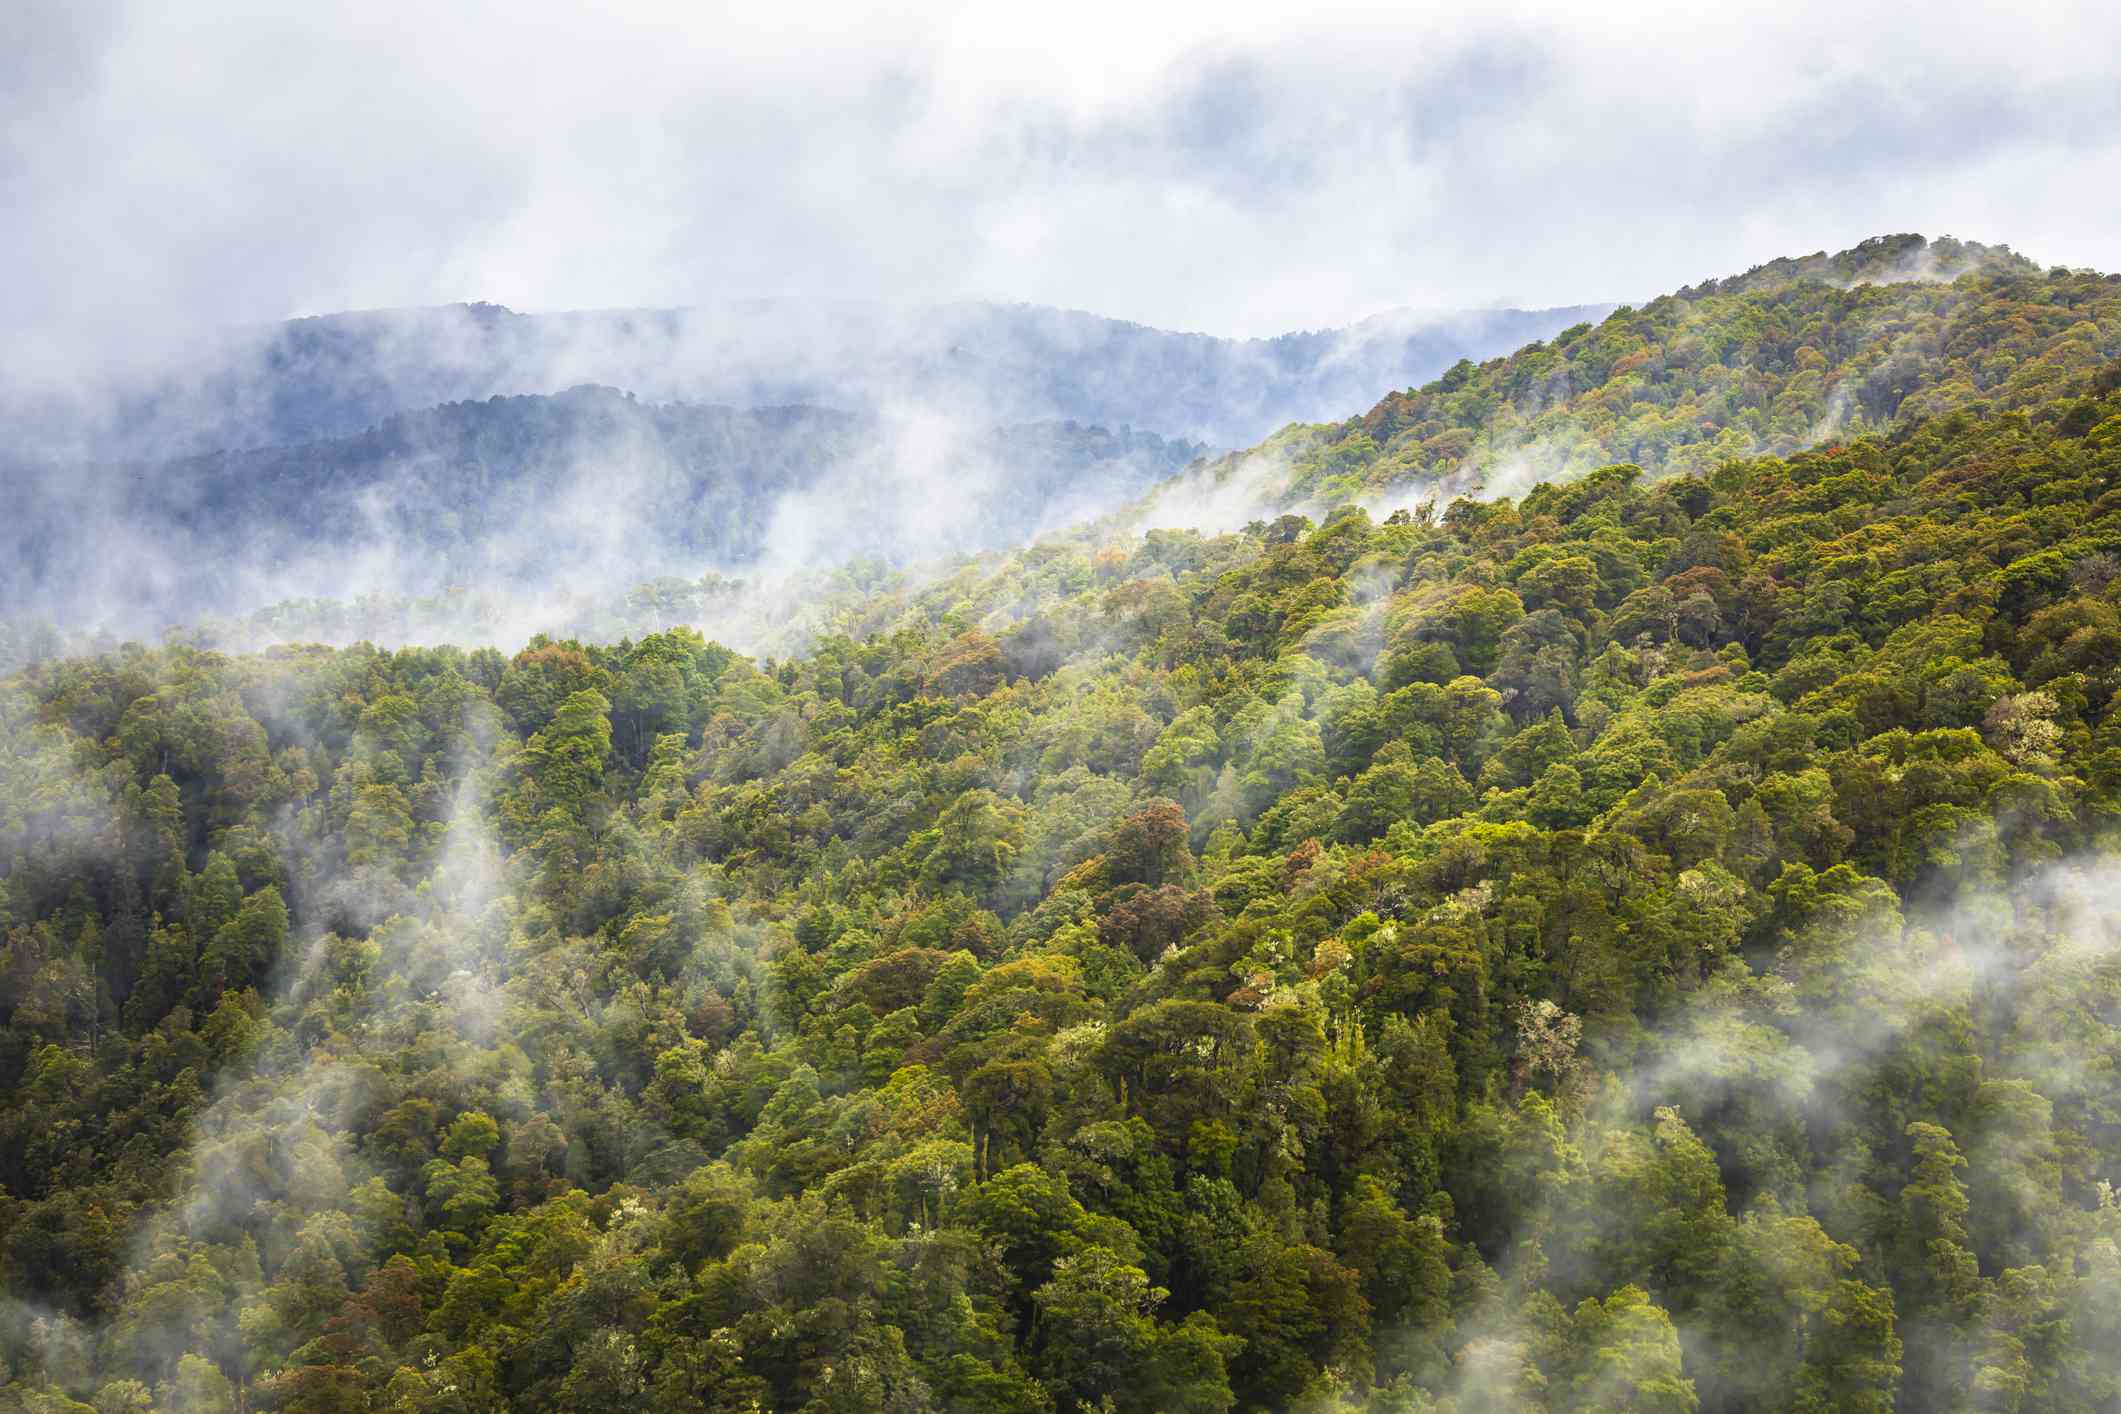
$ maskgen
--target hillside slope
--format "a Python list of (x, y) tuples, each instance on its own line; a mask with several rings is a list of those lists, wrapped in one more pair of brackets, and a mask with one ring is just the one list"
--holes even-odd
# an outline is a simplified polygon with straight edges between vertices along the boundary
[(1517, 493), (1542, 480), (1564, 480), (1610, 463), (1634, 463), (1654, 473), (1709, 470), (1730, 458), (1781, 454), (1955, 408), (2006, 410), (2044, 402), (2072, 379), (2121, 354), (2121, 276), (2040, 268), (2002, 247), (1894, 235), (1837, 254), (1776, 261), (1738, 277), (1692, 286), (1485, 363), (1462, 362), (1420, 388), (1389, 394), (1366, 413), (1337, 423), (1291, 428), (1214, 470), (1214, 477), (1262, 478), (1291, 504), (1365, 500), (1388, 488), (1427, 486), (1444, 499), (1461, 492)]

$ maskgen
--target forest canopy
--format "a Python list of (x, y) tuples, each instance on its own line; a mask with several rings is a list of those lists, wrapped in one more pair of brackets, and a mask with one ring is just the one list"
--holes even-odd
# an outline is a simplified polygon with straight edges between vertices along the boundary
[[(1696, 288), (1403, 395), (1338, 428), (1284, 433), (1312, 507), (1230, 531), (1081, 529), (934, 576), (846, 588), (860, 614), (785, 657), (747, 657), (689, 630), (489, 648), (288, 645), (241, 655), (180, 643), (24, 659), (0, 694), (0, 1410), (143, 1410), (2107, 1410), (2121, 1389), (2121, 280), (1905, 242)], [(1553, 432), (1577, 426), (1562, 472), (1503, 497), (1453, 496), (1452, 469)]]
[(1452, 491), (1520, 494), (1537, 482), (1574, 479), (1608, 464), (1636, 464), (1654, 473), (1708, 474), (1732, 458), (1778, 455), (1955, 410), (2006, 411), (2049, 403), (2121, 352), (2121, 281), (2091, 271), (2041, 268), (2004, 247), (1902, 235), (1878, 237), (1844, 252), (1773, 261), (1741, 276), (1702, 284), (1571, 327), (1502, 359), (1461, 361), (1432, 383), (1388, 396), (1366, 413), (1337, 424), (1288, 428), (1254, 451), (1229, 457), (1214, 473), (1224, 478), (1262, 463), (1272, 466), (1290, 502), (1362, 501), (1412, 482), (1440, 482)]

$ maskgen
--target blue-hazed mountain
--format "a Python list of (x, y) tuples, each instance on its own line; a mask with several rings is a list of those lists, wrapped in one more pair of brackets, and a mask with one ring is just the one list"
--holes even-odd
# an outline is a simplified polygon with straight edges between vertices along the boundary
[(447, 585), (548, 592), (637, 583), (658, 574), (827, 564), (858, 556), (909, 559), (1013, 544), (1140, 494), (1201, 454), (1202, 445), (1063, 421), (981, 427), (945, 418), (791, 406), (756, 409), (647, 401), (608, 387), (582, 386), (559, 393), (451, 403), (386, 419), (353, 436), (153, 462), (64, 466), (23, 474), (0, 545), (0, 591), (13, 609), (72, 624), (106, 623), (134, 630), (301, 598), (423, 593)]
[(907, 305), (771, 298), (680, 309), (523, 314), (490, 304), (339, 314), (198, 336), (180, 347), (141, 352), (128, 371), (82, 371), (62, 381), (0, 377), (0, 411), (16, 452), (49, 460), (158, 460), (222, 449), (294, 444), (354, 435), (388, 417), (448, 402), (556, 391), (588, 382), (620, 388), (649, 400), (759, 407), (794, 405), (886, 412), (911, 408), (988, 425), (1070, 420), (1106, 428), (1137, 427), (1224, 447), (1248, 445), (1288, 422), (1329, 418), (1435, 376), (1460, 358), (1497, 356), (1611, 307), (1385, 314), (1346, 328), (1246, 340), (1172, 332), (1071, 311), (1019, 304)]

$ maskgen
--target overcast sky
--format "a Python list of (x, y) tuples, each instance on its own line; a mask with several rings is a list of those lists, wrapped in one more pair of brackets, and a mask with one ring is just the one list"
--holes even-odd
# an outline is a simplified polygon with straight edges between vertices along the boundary
[(1117, 4), (906, 6), (501, 3), (227, 4), (112, 0), (10, 0), (0, 8), (0, 326), (13, 358), (77, 341), (351, 308), (489, 299), (521, 309), (677, 304), (761, 294), (1027, 300), (1227, 335), (1330, 325), (1398, 305), (1551, 304), (1641, 296), (1764, 261), (1902, 229), (2006, 242), (2044, 261), (2121, 269), (2121, 23), (2110, 4), (1860, 7), (1833, 0), (1636, 6)]

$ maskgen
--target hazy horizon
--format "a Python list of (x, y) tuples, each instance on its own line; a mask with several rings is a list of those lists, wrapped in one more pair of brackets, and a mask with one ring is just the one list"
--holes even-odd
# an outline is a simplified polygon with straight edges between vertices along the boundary
[(440, 14), (386, 3), (338, 13), (33, 0), (12, 14), (0, 95), (0, 184), (15, 214), (0, 230), (2, 362), (50, 366), (204, 325), (479, 300), (536, 310), (672, 307), (728, 296), (1024, 302), (1239, 338), (1340, 325), (1392, 308), (1528, 308), (1630, 298), (1893, 230), (2011, 243), (2044, 263), (2121, 267), (2112, 225), (2071, 195), (2121, 177), (2121, 96), (2084, 54), (2114, 49), (2121, 18), (2090, 4), (2023, 8), (2005, 25), (1980, 4), (1932, 6), (1919, 25), (1816, 5), (1724, 7), (1712, 15), (1658, 3), (1563, 17), (1513, 4), (1437, 27), (1365, 4), (1335, 4), (1294, 17), (1267, 6), (1085, 7), (1054, 24), (953, 4), (900, 13), (826, 8), (798, 23), (768, 6), (454, 7)]

